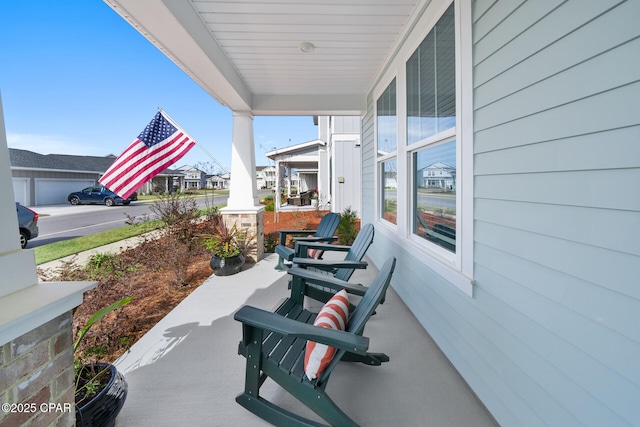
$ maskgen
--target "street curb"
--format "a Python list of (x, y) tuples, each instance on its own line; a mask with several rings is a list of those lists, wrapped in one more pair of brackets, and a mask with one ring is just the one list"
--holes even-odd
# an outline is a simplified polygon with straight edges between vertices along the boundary
[(151, 232), (112, 243), (88, 250), (84, 251), (42, 264), (36, 265), (37, 269), (48, 270), (56, 270), (62, 268), (64, 264), (73, 261), (77, 264), (83, 266), (88, 262), (91, 256), (102, 253), (119, 253), (123, 251), (136, 246), (140, 243), (141, 239), (145, 238), (149, 236), (153, 237), (153, 233), (158, 234), (156, 230)]

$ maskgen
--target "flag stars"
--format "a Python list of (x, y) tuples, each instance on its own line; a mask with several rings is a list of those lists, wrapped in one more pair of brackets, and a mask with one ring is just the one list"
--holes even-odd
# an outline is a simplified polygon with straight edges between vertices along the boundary
[(144, 143), (147, 147), (151, 147), (164, 140), (177, 131), (177, 128), (170, 123), (159, 111), (152, 121), (147, 125), (142, 133), (137, 138)]

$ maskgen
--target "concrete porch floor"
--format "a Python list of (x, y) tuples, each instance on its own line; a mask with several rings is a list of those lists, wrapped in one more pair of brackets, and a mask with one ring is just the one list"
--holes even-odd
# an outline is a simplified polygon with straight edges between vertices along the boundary
[[(273, 270), (277, 260), (273, 254), (234, 276), (226, 277), (212, 276), (142, 338), (115, 364), (125, 374), (129, 387), (127, 400), (115, 426), (265, 426), (270, 425), (238, 405), (233, 399), (243, 390), (245, 359), (237, 354), (237, 345), (241, 337), (241, 325), (233, 319), (233, 313), (244, 304), (270, 309), (287, 295), (288, 274)], [(379, 367), (371, 367), (360, 364), (343, 363), (336, 368), (328, 382), (327, 393), (361, 426), (496, 426), (495, 422), (436, 345), (392, 289), (386, 301), (368, 323), (364, 335), (371, 339), (370, 350), (388, 353), (391, 361)], [(321, 420), (272, 382), (268, 381), (262, 387), (263, 396), (278, 405), (314, 419)], [(376, 271), (371, 264), (368, 269), (355, 273), (350, 282), (367, 284)]]

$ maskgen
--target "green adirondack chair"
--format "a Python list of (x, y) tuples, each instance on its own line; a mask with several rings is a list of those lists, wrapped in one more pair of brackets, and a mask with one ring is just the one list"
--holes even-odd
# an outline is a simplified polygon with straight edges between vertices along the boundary
[[(291, 261), (295, 255), (295, 250), (286, 246), (286, 242), (287, 236), (298, 236), (296, 242), (306, 241), (319, 242), (331, 242), (335, 240), (334, 234), (339, 224), (340, 218), (337, 213), (327, 213), (322, 218), (316, 230), (276, 230), (279, 234), (279, 243), (276, 247), (275, 250), (279, 257), (277, 266), (274, 268), (281, 271), (286, 269), (284, 261)], [(313, 237), (308, 235), (313, 233)]]
[[(366, 324), (383, 297), (390, 282), (396, 260), (392, 258), (383, 265), (348, 321), (345, 332), (314, 326), (315, 314), (304, 309), (298, 299), (288, 298), (274, 313), (249, 306), (242, 307), (233, 317), (243, 324), (243, 338), (239, 345), (239, 354), (246, 358), (245, 390), (235, 398), (237, 402), (256, 415), (277, 426), (319, 426), (323, 425), (277, 406), (260, 396), (260, 388), (266, 379), (270, 378), (298, 400), (333, 426), (358, 426), (327, 394), (325, 388), (334, 369), (340, 361), (359, 361), (372, 365), (378, 365), (390, 359), (385, 355), (385, 360), (376, 359), (368, 353), (369, 339), (362, 336)], [(338, 348), (330, 364), (318, 378), (310, 381), (304, 374), (304, 353), (307, 339)], [(343, 281), (348, 292), (351, 286)]]
[[(294, 266), (287, 271), (292, 277), (292, 281), (300, 277), (308, 279), (317, 275), (325, 276), (330, 275), (339, 280), (348, 281), (356, 269), (365, 269), (368, 263), (362, 260), (374, 239), (375, 230), (373, 224), (365, 224), (360, 230), (351, 246), (337, 245), (331, 245), (323, 243), (301, 242), (296, 245), (296, 256), (291, 260)], [(310, 285), (306, 295), (319, 301), (326, 302), (335, 294), (335, 290), (317, 285)], [(307, 258), (308, 249), (316, 249), (326, 251), (347, 252), (343, 260), (332, 260)]]

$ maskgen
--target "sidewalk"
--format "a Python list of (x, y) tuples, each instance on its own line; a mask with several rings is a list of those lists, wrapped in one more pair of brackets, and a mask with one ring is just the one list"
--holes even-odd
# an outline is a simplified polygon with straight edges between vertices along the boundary
[(84, 205), (74, 206), (67, 203), (62, 204), (50, 205), (29, 206), (29, 208), (33, 210), (39, 214), (39, 216), (60, 216), (73, 214), (77, 214), (80, 208), (85, 212), (91, 212), (105, 209), (105, 205)]
[(76, 263), (82, 265), (86, 264), (91, 256), (98, 253), (118, 253), (129, 247), (133, 247), (137, 245), (141, 236), (137, 236), (130, 238), (102, 246), (85, 251), (72, 255), (38, 265), (37, 267), (45, 270), (49, 269), (54, 270), (60, 268), (65, 262), (69, 262), (75, 257)]

